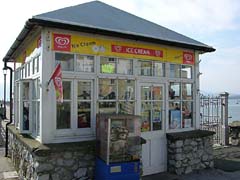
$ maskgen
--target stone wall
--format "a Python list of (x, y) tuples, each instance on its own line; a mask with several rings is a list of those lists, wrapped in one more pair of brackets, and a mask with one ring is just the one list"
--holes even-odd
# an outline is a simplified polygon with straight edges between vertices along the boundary
[(214, 133), (209, 131), (195, 130), (196, 131), (192, 131), (177, 133), (173, 133), (167, 134), (168, 142), (168, 171), (179, 175), (182, 174), (187, 174), (193, 171), (193, 170), (197, 170), (207, 168), (211, 168), (214, 166), (213, 159), (213, 135)]
[(78, 180), (93, 179), (94, 174), (95, 158), (95, 141), (87, 142), (76, 143), (54, 144), (43, 145), (38, 142), (30, 137), (20, 135), (18, 131), (13, 126), (9, 126), (9, 154), (16, 169), (17, 169), (20, 179), (33, 180)]

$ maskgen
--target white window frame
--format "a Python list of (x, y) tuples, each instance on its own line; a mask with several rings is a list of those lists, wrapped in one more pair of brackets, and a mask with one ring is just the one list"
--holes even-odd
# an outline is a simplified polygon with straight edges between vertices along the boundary
[[(19, 124), (20, 128), (19, 126), (20, 133), (25, 134), (31, 134), (32, 132), (32, 79), (25, 79), (20, 81), (20, 105), (19, 118), (20, 116), (19, 121), (20, 119)], [(24, 130), (23, 127), (23, 83), (25, 83), (28, 82), (29, 84), (29, 100), (28, 98), (29, 106), (29, 130)]]

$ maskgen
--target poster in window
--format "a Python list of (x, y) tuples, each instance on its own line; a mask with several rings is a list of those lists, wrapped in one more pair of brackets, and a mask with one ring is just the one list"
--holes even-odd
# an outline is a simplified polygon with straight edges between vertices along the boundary
[(170, 122), (169, 127), (171, 129), (176, 129), (181, 128), (181, 111), (179, 110), (170, 110), (169, 114), (170, 118), (169, 116), (170, 120), (169, 118)]

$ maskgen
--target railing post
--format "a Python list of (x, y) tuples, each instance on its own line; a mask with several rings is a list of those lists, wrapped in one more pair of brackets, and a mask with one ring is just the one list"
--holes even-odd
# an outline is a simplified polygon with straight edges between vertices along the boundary
[(222, 139), (223, 145), (229, 145), (229, 133), (228, 118), (228, 101), (229, 93), (225, 92), (220, 94), (221, 98), (221, 105), (223, 108), (223, 113), (222, 111), (223, 116), (221, 117), (222, 119)]

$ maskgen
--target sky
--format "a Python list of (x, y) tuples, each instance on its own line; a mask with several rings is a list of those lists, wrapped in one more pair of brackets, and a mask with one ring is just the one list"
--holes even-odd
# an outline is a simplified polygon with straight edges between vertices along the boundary
[[(239, 34), (240, 30), (240, 0), (151, 0), (101, 0), (101, 1), (118, 8), (143, 18), (199, 41), (216, 48), (215, 52), (201, 55), (200, 71), (202, 74), (200, 77), (200, 88), (202, 92), (213, 93), (229, 92), (231, 94), (240, 94), (240, 38)], [(1, 24), (0, 33), (0, 93), (0, 99), (3, 99), (3, 71), (2, 73), (3, 64), (2, 60), (22, 29), (26, 21), (32, 16), (66, 7), (77, 5), (82, 3), (89, 2), (89, 0), (16, 0), (8, 0), (0, 2), (0, 20)]]

